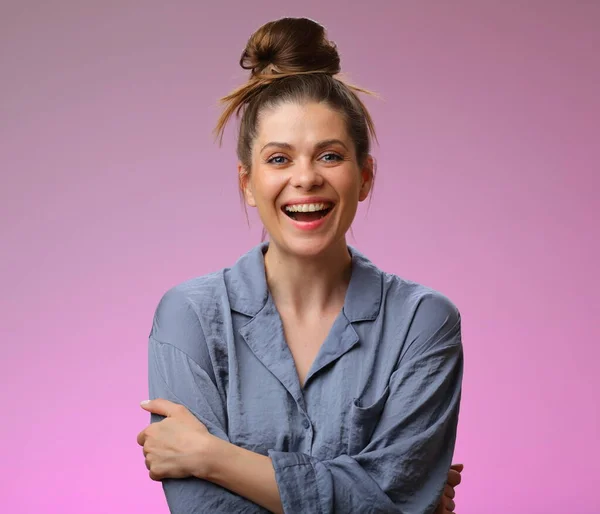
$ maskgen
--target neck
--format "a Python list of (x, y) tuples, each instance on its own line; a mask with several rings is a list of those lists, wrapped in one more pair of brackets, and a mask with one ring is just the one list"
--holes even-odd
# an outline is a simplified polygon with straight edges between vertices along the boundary
[(276, 245), (270, 243), (265, 256), (265, 267), (268, 287), (278, 310), (301, 317), (308, 315), (321, 315), (334, 311), (339, 311), (343, 305), (347, 288), (350, 280), (351, 268), (351, 257), (344, 239), (341, 239), (339, 244), (332, 247), (322, 254), (308, 258), (290, 254), (280, 250)]

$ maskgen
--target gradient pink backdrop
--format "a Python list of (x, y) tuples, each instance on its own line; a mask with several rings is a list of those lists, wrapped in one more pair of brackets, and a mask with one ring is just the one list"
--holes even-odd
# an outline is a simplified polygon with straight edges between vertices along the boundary
[(462, 311), (466, 365), (456, 460), (466, 464), (456, 510), (461, 514), (592, 514), (598, 512), (599, 460), (599, 236), (600, 2), (543, 1), (365, 2), (215, 2), (16, 2), (0, 6), (0, 100), (1, 358), (0, 511), (9, 513), (168, 513), (160, 485), (149, 479), (135, 438), (150, 418), (137, 404), (147, 396), (147, 337), (157, 302), (169, 286), (230, 264), (260, 240), (260, 224), (246, 225), (237, 192), (232, 130), (219, 150), (210, 134), (219, 112), (216, 100), (246, 78), (236, 63), (250, 33), (262, 23), (283, 15), (310, 16), (324, 23), (341, 50), (343, 70), (357, 83), (380, 92), (382, 100), (367, 99), (378, 127), (381, 145), (374, 150), (380, 169), (371, 208), (360, 210), (351, 242), (384, 269), (439, 289), (452, 298)]

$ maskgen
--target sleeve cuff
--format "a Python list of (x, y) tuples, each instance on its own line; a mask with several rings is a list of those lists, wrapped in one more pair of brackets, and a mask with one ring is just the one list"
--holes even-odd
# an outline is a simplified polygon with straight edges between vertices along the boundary
[(310, 457), (302, 453), (290, 452), (284, 452), (269, 450), (268, 454), (272, 461), (275, 472), (277, 484), (283, 508), (285, 514), (304, 512), (319, 514), (323, 513), (323, 507), (321, 500), (317, 476)]

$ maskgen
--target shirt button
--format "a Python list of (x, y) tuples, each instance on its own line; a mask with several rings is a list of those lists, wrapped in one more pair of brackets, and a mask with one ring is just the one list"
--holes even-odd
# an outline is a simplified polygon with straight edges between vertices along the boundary
[(303, 427), (306, 429), (308, 429), (310, 426), (310, 422), (306, 419), (304, 419), (302, 423)]

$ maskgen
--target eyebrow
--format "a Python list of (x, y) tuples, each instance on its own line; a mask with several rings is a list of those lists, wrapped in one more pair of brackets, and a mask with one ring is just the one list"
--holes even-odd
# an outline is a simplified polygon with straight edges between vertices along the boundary
[[(318, 142), (315, 147), (317, 151), (323, 148), (334, 144), (338, 144), (348, 150), (347, 146), (339, 139), (329, 139)], [(292, 144), (281, 142), (269, 142), (261, 148), (260, 152), (264, 151), (267, 147), (276, 147), (291, 150), (295, 149)]]

